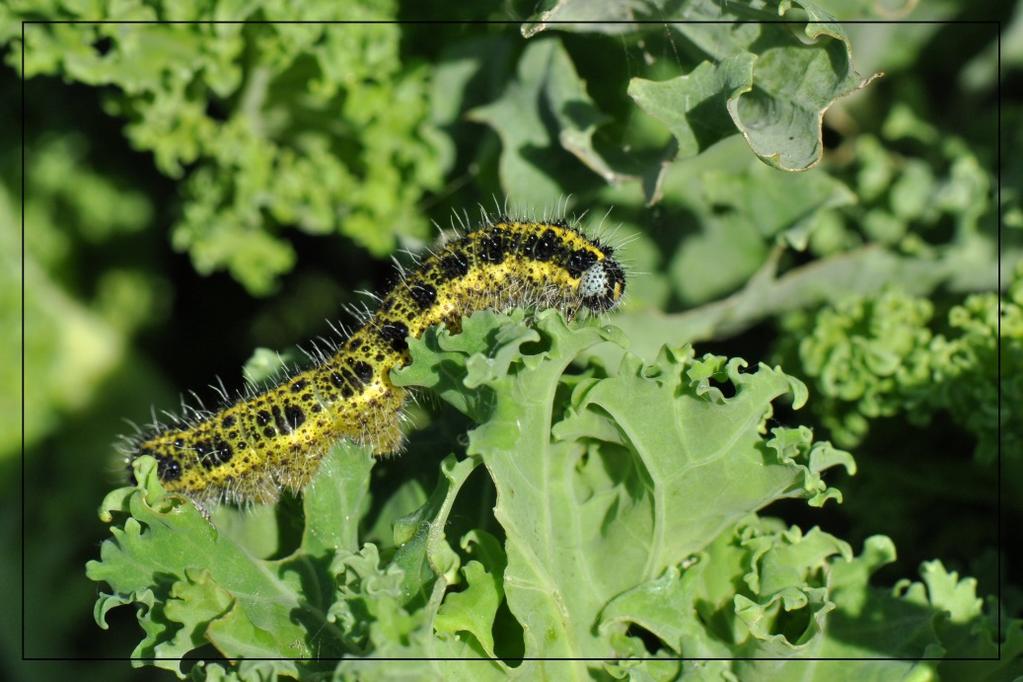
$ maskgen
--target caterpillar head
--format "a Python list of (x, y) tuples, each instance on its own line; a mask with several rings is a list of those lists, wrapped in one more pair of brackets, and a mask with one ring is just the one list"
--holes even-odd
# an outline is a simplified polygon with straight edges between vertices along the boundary
[(602, 313), (612, 309), (618, 304), (625, 290), (625, 277), (624, 272), (620, 264), (612, 258), (608, 257), (595, 263), (583, 272), (580, 279), (579, 292), (583, 305), (595, 313)]

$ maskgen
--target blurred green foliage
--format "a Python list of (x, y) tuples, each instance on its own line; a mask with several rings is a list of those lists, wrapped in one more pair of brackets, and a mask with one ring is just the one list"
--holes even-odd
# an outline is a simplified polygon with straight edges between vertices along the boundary
[[(796, 418), (780, 406), (768, 427), (803, 424), (855, 453), (859, 476), (827, 475), (843, 491), (844, 504), (811, 509), (780, 501), (686, 546), (700, 560), (673, 564), (603, 604), (601, 641), (623, 657), (651, 650), (721, 652), (807, 651), (851, 656), (920, 651), (987, 655), (994, 639), (995, 580), (996, 380), (1000, 356), (1005, 491), (1019, 488), (1021, 324), (1020, 261), (1023, 243), (1022, 162), (1023, 110), (1015, 84), (1023, 66), (1023, 8), (960, 2), (604, 2), (488, 3), (470, 8), (380, 0), (350, 4), (226, 0), (89, 2), (13, 0), (0, 6), (0, 40), (7, 66), (0, 77), (0, 109), (14, 122), (22, 83), (26, 93), (25, 258), (21, 262), (18, 128), (0, 130), (0, 341), (16, 357), (21, 340), (21, 277), (25, 283), (25, 404), (22, 412), (17, 365), (0, 370), (0, 478), (6, 490), (2, 535), (13, 544), (18, 534), (17, 456), (22, 417), (26, 450), (26, 654), (128, 656), (141, 637), (131, 608), (104, 612), (112, 631), (99, 636), (89, 609), (97, 590), (80, 570), (109, 531), (94, 520), (96, 503), (125, 475), (110, 446), (114, 435), (178, 403), (173, 394), (215, 381), (241, 386), (240, 366), (256, 347), (281, 349), (323, 333), (341, 304), (387, 280), (393, 251), (422, 248), (454, 214), (504, 202), (517, 214), (582, 213), (581, 223), (615, 243), (630, 269), (629, 296), (612, 319), (637, 357), (656, 365), (662, 345), (780, 364), (785, 373), (809, 386), (808, 406)], [(323, 490), (245, 515), (223, 509), (216, 519), (224, 537), (277, 569), (285, 556), (318, 556), (341, 650), (415, 652), (522, 655), (522, 623), (535, 614), (505, 581), (516, 540), (494, 516), (495, 494), (510, 479), (446, 454), (466, 450), (463, 389), (438, 391), (454, 407), (409, 410), (416, 427), (409, 457), (377, 463), (361, 482), (366, 506), (333, 542), (349, 553), (302, 545), (304, 522), (337, 514), (338, 500)], [(230, 603), (220, 576), (208, 566), (181, 566), (172, 584), (117, 589), (103, 604), (149, 600), (147, 643), (179, 653), (205, 641), (223, 648), (243, 617), (210, 626)], [(952, 662), (849, 668), (850, 675), (1002, 680), (1018, 675), (1019, 621), (1005, 620), (1004, 667)], [(447, 18), (534, 19), (528, 25), (282, 24), (281, 19), (414, 19)], [(1003, 19), (1001, 84), (992, 25), (832, 24), (824, 10), (840, 18)], [(19, 622), (7, 618), (0, 634), (9, 679), (64, 678), (66, 670), (18, 665)], [(565, 380), (618, 369), (626, 350), (614, 342), (581, 349)], [(754, 662), (683, 668), (687, 678), (769, 678), (771, 671)], [(1005, 548), (1003, 615), (1020, 614), (1019, 549)], [(22, 19), (239, 20), (247, 24), (28, 24)], [(196, 679), (272, 676), (274, 664), (253, 662), (240, 668), (193, 665)], [(622, 662), (592, 672), (609, 677), (677, 675), (677, 668)], [(666, 25), (662, 19), (768, 19), (780, 17), (805, 24)], [(707, 626), (685, 631), (650, 600), (667, 593), (673, 607)], [(82, 679), (129, 677), (127, 664), (76, 667)], [(870, 618), (916, 622), (912, 634), (863, 631)], [(451, 543), (416, 534), (419, 522), (449, 519)], [(998, 85), (1002, 85), (1002, 187), (995, 183)], [(359, 679), (388, 673), (350, 660), (342, 674)], [(1003, 524), (1023, 524), (1023, 507), (1009, 494)], [(145, 490), (119, 487), (120, 501), (138, 512)], [(5, 585), (20, 579), (12, 555), (0, 563)], [(411, 580), (430, 593), (420, 603), (406, 601)], [(998, 221), (1002, 224), (1002, 280), (997, 279)], [(597, 24), (543, 23), (584, 18)], [(840, 671), (820, 666), (820, 680)]]
[[(400, 238), (410, 245), (420, 244), (428, 225), (416, 208), (425, 191), (438, 189), (443, 176), (442, 139), (430, 121), (427, 70), (400, 62), (400, 26), (367, 23), (336, 31), (328, 25), (274, 24), (274, 20), (394, 19), (398, 6), (391, 0), (370, 0), (342, 5), (267, 2), (67, 4), (51, 8), (25, 6), (24, 14), (66, 19), (263, 21), (268, 23), (135, 25), (118, 24), (30, 25), (25, 32), (24, 76), (55, 75), (105, 89), (104, 110), (125, 120), (125, 135), (137, 149), (152, 153), (154, 166), (170, 177), (182, 180), (182, 211), (172, 230), (174, 248), (188, 252), (200, 273), (226, 268), (254, 295), (272, 291), (278, 276), (296, 266), (294, 250), (278, 233), (289, 226), (317, 236), (340, 231), (377, 256), (391, 252)], [(20, 69), (19, 52), (11, 51), (9, 62)]]
[[(973, 294), (947, 312), (947, 335), (933, 331), (933, 303), (892, 289), (872, 298), (851, 298), (812, 314), (797, 311), (783, 319), (784, 342), (789, 345), (777, 358), (783, 366), (798, 364), (814, 382), (819, 397), (813, 407), (838, 444), (849, 449), (859, 445), (869, 428), (869, 420), (903, 413), (912, 423), (926, 425), (937, 412), (947, 414), (977, 439), (977, 456), (989, 463), (995, 459), (998, 447), (999, 355), (1006, 368), (1023, 367), (1023, 268), (1017, 267), (1004, 301), (996, 294)], [(1001, 443), (1007, 457), (1018, 457), (1023, 443), (1022, 422), (1012, 417), (1011, 407), (1001, 432)], [(1019, 373), (1003, 372), (1001, 380), (1001, 399), (1009, 406), (1023, 403), (1023, 387)]]

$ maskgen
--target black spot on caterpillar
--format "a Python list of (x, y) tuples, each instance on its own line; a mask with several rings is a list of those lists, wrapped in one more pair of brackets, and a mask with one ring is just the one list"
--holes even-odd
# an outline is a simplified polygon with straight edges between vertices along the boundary
[(169, 425), (156, 425), (129, 442), (128, 464), (142, 454), (156, 458), (158, 475), (167, 490), (188, 495), (201, 507), (221, 501), (272, 502), (284, 487), (298, 490), (312, 479), (323, 455), (334, 442), (346, 438), (371, 447), (377, 456), (399, 452), (403, 443), (398, 418), (408, 392), (390, 383), (390, 372), (409, 363), (407, 337), (418, 337), (430, 326), (442, 323), (457, 331), (463, 317), (484, 309), (504, 310), (513, 307), (557, 308), (570, 317), (582, 309), (600, 314), (619, 303), (625, 288), (625, 274), (608, 247), (561, 222), (540, 222), (499, 219), (429, 252), (414, 271), (402, 274), (381, 301), (377, 312), (313, 367), (213, 413), (193, 410), (192, 418)]

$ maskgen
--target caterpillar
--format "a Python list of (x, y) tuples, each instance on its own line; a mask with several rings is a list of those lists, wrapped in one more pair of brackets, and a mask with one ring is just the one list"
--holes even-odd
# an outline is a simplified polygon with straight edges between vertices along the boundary
[(504, 310), (512, 307), (557, 308), (570, 317), (585, 309), (599, 314), (616, 307), (625, 290), (625, 273), (613, 256), (613, 249), (563, 221), (524, 221), (502, 218), (485, 221), (483, 225), (431, 250), (408, 273), (400, 269), (389, 291), (380, 296), (378, 309), (342, 341), (333, 346), (331, 355), (321, 354), (312, 367), (215, 411), (191, 409), (188, 417), (174, 418), (171, 425), (155, 424), (128, 440), (126, 464), (145, 454), (156, 459), (158, 476), (166, 490), (189, 496), (201, 509), (224, 501), (266, 503), (275, 501), (283, 488), (299, 490), (311, 480), (329, 446), (344, 438), (369, 447), (379, 456), (400, 452), (403, 441), (399, 417), (408, 391), (391, 383), (390, 372), (409, 363), (408, 338), (419, 338), (428, 327), (442, 323), (457, 332), (462, 318), (482, 309)]

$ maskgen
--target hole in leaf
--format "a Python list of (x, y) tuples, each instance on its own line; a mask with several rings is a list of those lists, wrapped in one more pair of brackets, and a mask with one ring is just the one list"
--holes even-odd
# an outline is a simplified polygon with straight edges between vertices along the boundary
[[(182, 656), (182, 660), (187, 661), (195, 661), (195, 662), (219, 658), (223, 656), (211, 643), (206, 643), (186, 653)], [(190, 671), (192, 666), (187, 665), (182, 667), (186, 672)]]
[(494, 637), (494, 648), (495, 654), (511, 667), (516, 667), (521, 664), (521, 660), (524, 654), (524, 636), (522, 626), (510, 611), (507, 605), (507, 601), (502, 599), (495, 616), (492, 632)]
[(289, 556), (297, 550), (301, 543), (305, 523), (304, 510), (300, 497), (290, 491), (284, 490), (276, 507), (278, 540), (277, 550), (267, 559), (271, 560), (280, 559)]
[(716, 375), (709, 377), (709, 384), (721, 391), (725, 399), (729, 399), (735, 396), (737, 392), (735, 385), (729, 379), (718, 379)]
[(648, 653), (652, 655), (656, 654), (665, 647), (659, 637), (647, 629), (635, 623), (630, 623), (626, 631), (627, 636), (639, 639)]
[(229, 113), (221, 102), (214, 97), (210, 97), (206, 102), (205, 111), (205, 115), (212, 120), (219, 122), (226, 122), (230, 117)]
[(772, 426), (791, 426), (800, 423), (802, 415), (797, 413), (793, 406), (791, 394), (787, 394), (772, 402), (773, 409)]
[(102, 57), (107, 55), (113, 49), (113, 42), (111, 38), (105, 36), (95, 40), (91, 45), (98, 55)]
[(794, 611), (785, 611), (783, 608), (779, 609), (779, 613), (773, 629), (776, 634), (782, 634), (792, 645), (800, 644), (810, 624), (811, 614), (811, 606), (806, 606)]

